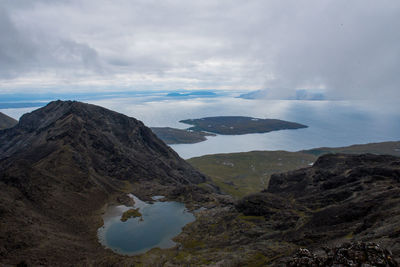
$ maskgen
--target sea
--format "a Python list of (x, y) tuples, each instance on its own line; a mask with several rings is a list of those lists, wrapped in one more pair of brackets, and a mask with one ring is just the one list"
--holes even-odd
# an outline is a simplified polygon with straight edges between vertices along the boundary
[[(248, 116), (258, 118), (268, 118), (285, 120), (305, 124), (309, 128), (292, 130), (283, 130), (260, 134), (232, 135), (218, 135), (214, 137), (208, 137), (207, 141), (194, 144), (179, 144), (171, 146), (182, 158), (186, 159), (208, 154), (271, 150), (277, 150), (296, 151), (320, 147), (336, 147), (375, 142), (400, 141), (400, 108), (396, 102), (378, 103), (371, 101), (323, 100), (319, 101), (299, 100), (264, 100), (242, 99), (233, 94), (226, 93), (209, 97), (205, 96), (170, 97), (163, 93), (155, 93), (153, 94), (145, 94), (113, 97), (93, 98), (87, 97), (81, 101), (102, 106), (107, 108), (141, 120), (148, 126), (173, 127), (183, 129), (191, 126), (179, 122), (180, 120), (216, 116)], [(0, 111), (17, 119), (23, 114), (39, 107), (24, 107), (22, 108), (4, 108)], [(43, 104), (47, 103), (43, 99)]]

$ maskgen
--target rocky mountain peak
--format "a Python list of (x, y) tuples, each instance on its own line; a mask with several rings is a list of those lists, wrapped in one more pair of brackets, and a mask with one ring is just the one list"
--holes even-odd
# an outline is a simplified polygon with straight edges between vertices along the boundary
[(171, 149), (155, 136), (152, 131), (141, 122), (135, 119), (101, 107), (74, 101), (54, 101), (44, 107), (22, 116), (18, 125), (14, 128), (5, 130), (0, 139), (0, 159), (17, 155), (19, 159), (24, 158), (34, 162), (48, 157), (56, 151), (72, 151), (75, 156), (73, 158), (78, 164), (98, 171), (105, 175), (123, 179), (149, 180), (158, 179), (164, 182), (193, 183), (205, 182), (205, 177), (194, 169), (182, 159)]
[[(97, 230), (101, 225), (101, 214), (106, 204), (113, 203), (128, 203), (127, 192), (149, 199), (153, 195), (161, 195), (177, 199), (190, 199), (195, 195), (205, 198), (208, 191), (195, 185), (209, 180), (183, 160), (169, 147), (156, 137), (151, 130), (138, 120), (98, 106), (72, 101), (54, 101), (44, 107), (24, 115), (16, 126), (1, 131), (0, 140), (0, 224), (0, 257), (3, 263), (15, 265), (23, 259), (28, 259), (34, 265), (59, 266), (70, 266), (89, 255), (106, 255), (107, 253), (97, 240)], [(190, 197), (185, 194), (190, 188)]]

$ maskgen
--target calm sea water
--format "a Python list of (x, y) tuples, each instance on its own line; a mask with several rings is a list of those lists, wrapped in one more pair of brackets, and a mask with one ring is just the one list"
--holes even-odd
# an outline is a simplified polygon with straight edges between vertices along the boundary
[(146, 203), (135, 197), (135, 208), (139, 208), (142, 218), (131, 218), (124, 222), (120, 220), (122, 213), (130, 208), (123, 206), (110, 207), (103, 217), (105, 225), (98, 230), (99, 240), (105, 246), (110, 248), (116, 252), (121, 254), (132, 255), (143, 253), (155, 247), (162, 248), (169, 248), (176, 245), (171, 239), (178, 235), (186, 224), (195, 220), (194, 215), (186, 211), (184, 204), (176, 202), (155, 202), (151, 204)]
[(400, 140), (400, 107), (396, 104), (391, 103), (385, 104), (357, 101), (305, 101), (283, 100), (248, 100), (230, 97), (202, 99), (179, 99), (138, 102), (134, 99), (121, 99), (97, 101), (95, 103), (121, 112), (139, 119), (149, 126), (167, 126), (179, 128), (186, 128), (190, 126), (178, 122), (179, 120), (191, 118), (199, 118), (209, 116), (238, 115), (265, 118), (276, 118), (301, 123), (309, 126), (309, 128), (294, 130), (284, 130), (261, 134), (252, 134), (232, 136), (220, 135), (213, 137), (208, 137), (207, 141), (195, 144), (180, 144), (171, 146), (183, 158), (190, 158), (207, 154), (241, 152), (257, 150), (280, 150), (295, 151), (325, 146), (335, 147), (376, 142)]
[[(88, 101), (139, 119), (149, 126), (166, 126), (180, 128), (186, 128), (190, 126), (178, 122), (179, 120), (212, 116), (234, 115), (249, 116), (263, 118), (274, 118), (292, 121), (308, 125), (310, 128), (294, 130), (285, 130), (261, 134), (252, 134), (232, 136), (223, 136), (209, 137), (207, 141), (195, 144), (180, 144), (171, 146), (182, 158), (189, 158), (206, 154), (240, 152), (259, 150), (281, 150), (294, 151), (324, 146), (329, 146), (333, 147), (384, 141), (395, 141), (400, 140), (400, 107), (395, 103), (380, 103), (353, 101), (306, 101), (284, 100), (249, 100), (231, 97), (223, 97), (188, 99), (164, 98), (158, 97), (139, 97), (108, 99)], [(13, 109), (2, 112), (18, 117), (22, 111), (28, 110)]]

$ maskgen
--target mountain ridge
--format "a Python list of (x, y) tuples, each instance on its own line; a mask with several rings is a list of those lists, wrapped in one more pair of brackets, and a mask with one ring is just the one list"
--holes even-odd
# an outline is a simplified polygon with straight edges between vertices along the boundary
[(192, 195), (200, 194), (207, 195), (207, 191), (196, 186), (199, 183), (206, 183), (208, 179), (189, 165), (159, 139), (140, 121), (101, 107), (72, 101), (55, 101), (42, 108), (22, 116), (19, 124), (12, 128), (3, 130), (0, 139), (0, 212), (0, 256), (3, 264), (17, 264), (23, 260), (32, 265), (74, 265), (85, 259), (83, 266), (102, 257), (120, 257), (104, 249), (97, 240), (97, 230), (102, 224), (101, 213), (107, 203), (129, 203), (128, 192), (133, 192), (144, 199), (148, 198), (152, 195), (161, 195), (180, 197), (185, 202), (185, 188), (192, 188)]
[[(148, 166), (150, 160), (144, 158), (134, 146), (138, 146), (150, 154), (159, 153), (168, 158), (179, 159), (178, 155), (155, 136), (149, 128), (145, 127), (143, 123), (127, 116), (92, 105), (69, 101), (56, 101), (50, 103), (45, 107), (22, 116), (18, 125), (12, 129), (6, 129), (0, 139), (0, 159), (6, 157), (10, 156), (15, 153), (22, 153), (26, 147), (46, 146), (51, 145), (58, 140), (62, 139), (63, 143), (72, 145), (81, 148), (98, 149), (105, 153), (113, 155), (110, 164), (112, 167), (117, 162), (121, 160), (122, 154), (129, 152), (134, 154), (135, 158), (130, 158), (129, 162), (132, 163), (140, 161), (141, 165), (136, 163), (136, 166)], [(187, 183), (190, 182), (204, 182), (204, 176), (193, 173), (192, 181), (188, 181), (183, 176), (178, 173), (172, 173), (181, 182)], [(163, 165), (163, 161), (156, 158), (150, 163)], [(191, 169), (190, 165), (181, 160), (182, 165), (187, 169)], [(97, 138), (92, 132), (98, 132), (102, 134), (102, 138)], [(97, 114), (97, 117), (90, 117), (89, 114)], [(117, 175), (122, 178), (123, 173)], [(169, 160), (172, 165), (174, 160)], [(118, 146), (114, 145), (118, 142)]]

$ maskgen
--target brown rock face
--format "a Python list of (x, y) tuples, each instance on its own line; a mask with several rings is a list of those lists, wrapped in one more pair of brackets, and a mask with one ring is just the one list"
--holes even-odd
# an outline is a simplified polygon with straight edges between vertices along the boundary
[(277, 237), (293, 244), (314, 248), (341, 243), (348, 241), (373, 241), (393, 251), (394, 257), (398, 259), (400, 251), (400, 158), (392, 156), (381, 156), (369, 154), (357, 155), (349, 155), (337, 154), (335, 155), (326, 155), (319, 158), (312, 167), (282, 174), (273, 175), (270, 181), (269, 188), (261, 193), (249, 196), (238, 202), (235, 208), (247, 215), (264, 216), (270, 225), (277, 230), (284, 230)]
[(107, 254), (97, 241), (96, 232), (101, 223), (100, 216), (101, 209), (112, 196), (121, 195), (128, 184), (142, 183), (173, 187), (201, 183), (206, 181), (206, 177), (195, 170), (160, 140), (140, 121), (97, 106), (71, 101), (56, 101), (31, 113), (23, 115), (18, 125), (10, 129), (3, 130), (0, 136), (0, 221), (0, 264), (16, 264), (23, 260), (28, 263), (58, 266), (90, 263), (90, 259)]

